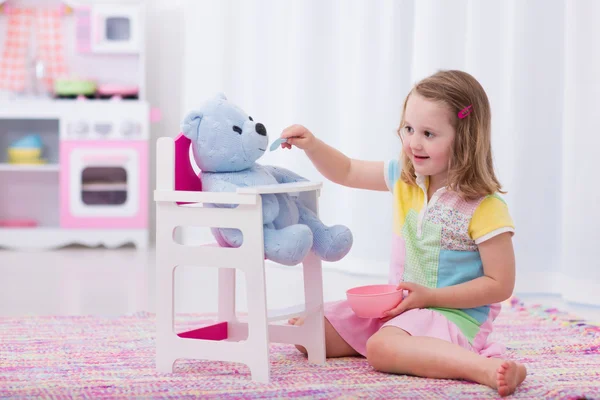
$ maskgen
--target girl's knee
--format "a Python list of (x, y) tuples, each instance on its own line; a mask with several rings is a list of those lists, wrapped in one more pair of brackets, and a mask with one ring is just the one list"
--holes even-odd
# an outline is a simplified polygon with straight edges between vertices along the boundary
[(387, 329), (382, 329), (369, 338), (366, 344), (366, 357), (370, 365), (376, 370), (386, 372), (390, 364), (390, 357), (393, 357), (397, 352), (393, 347), (401, 346), (405, 337), (409, 337), (409, 335), (402, 331), (395, 332), (395, 330)]
[(369, 338), (366, 344), (366, 357), (370, 365), (376, 370), (381, 371), (384, 369), (385, 361), (387, 356), (389, 344), (385, 340), (385, 336), (375, 334)]

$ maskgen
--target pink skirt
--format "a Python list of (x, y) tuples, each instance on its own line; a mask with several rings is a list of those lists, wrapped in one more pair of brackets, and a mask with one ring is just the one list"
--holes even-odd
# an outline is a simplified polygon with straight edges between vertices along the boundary
[(361, 355), (366, 356), (366, 343), (371, 336), (384, 326), (395, 326), (414, 336), (421, 336), (437, 338), (460, 346), (466, 349), (488, 357), (500, 357), (504, 352), (504, 347), (497, 343), (488, 343), (484, 341), (482, 348), (475, 349), (456, 325), (441, 314), (435, 311), (427, 309), (411, 309), (384, 323), (377, 318), (361, 318), (356, 316), (346, 300), (325, 304), (325, 316), (332, 326), (353, 349)]

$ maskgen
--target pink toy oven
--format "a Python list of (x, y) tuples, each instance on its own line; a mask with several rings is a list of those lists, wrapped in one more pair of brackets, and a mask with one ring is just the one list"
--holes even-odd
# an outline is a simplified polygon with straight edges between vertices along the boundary
[(117, 119), (98, 122), (81, 119), (67, 124), (66, 138), (60, 142), (60, 165), (61, 170), (60, 183), (61, 203), (60, 223), (63, 228), (116, 228), (143, 229), (147, 227), (148, 200), (148, 141), (135, 138), (141, 134), (141, 124), (131, 120), (121, 120)]

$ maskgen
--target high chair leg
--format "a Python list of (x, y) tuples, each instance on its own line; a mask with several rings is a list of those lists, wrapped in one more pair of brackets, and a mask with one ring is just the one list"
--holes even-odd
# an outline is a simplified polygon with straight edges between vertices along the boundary
[(235, 309), (235, 299), (236, 277), (236, 270), (233, 268), (220, 268), (218, 272), (219, 276), (218, 299), (218, 317), (219, 321), (234, 321), (236, 316)]
[(322, 306), (323, 302), (323, 285), (321, 269), (321, 261), (312, 251), (305, 259), (303, 264), (305, 302), (307, 309), (314, 309), (315, 304), (321, 305), (316, 309), (319, 310), (308, 314), (305, 319), (303, 326), (307, 334), (305, 347), (307, 350), (309, 362), (317, 364), (325, 364), (326, 357), (325, 338), (324, 311)]
[(173, 373), (173, 368), (175, 361), (168, 355), (166, 351), (162, 350), (162, 348), (157, 346), (156, 357), (156, 367), (159, 372), (164, 373)]
[(269, 338), (267, 314), (266, 289), (266, 285), (264, 269), (260, 268), (256, 268), (253, 270), (247, 269), (252, 272), (246, 274), (248, 306), (248, 337), (247, 342), (249, 346), (247, 365), (249, 366), (253, 380), (264, 383), (268, 383), (270, 376), (269, 351)]
[[(172, 354), (169, 344), (174, 334), (173, 328), (174, 320), (174, 268), (161, 268), (157, 271), (156, 294), (156, 366), (158, 371), (166, 373), (172, 373), (174, 364), (176, 360)], [(158, 260), (164, 259), (160, 255), (161, 251), (157, 251)], [(170, 265), (167, 261), (165, 265)]]

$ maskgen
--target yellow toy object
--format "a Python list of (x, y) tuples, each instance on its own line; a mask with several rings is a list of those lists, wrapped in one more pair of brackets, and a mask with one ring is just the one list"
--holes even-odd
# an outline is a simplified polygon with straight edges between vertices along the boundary
[(40, 136), (36, 134), (32, 134), (20, 139), (11, 145), (7, 150), (8, 160), (9, 164), (45, 164), (47, 161), (41, 158), (43, 148), (43, 144)]

